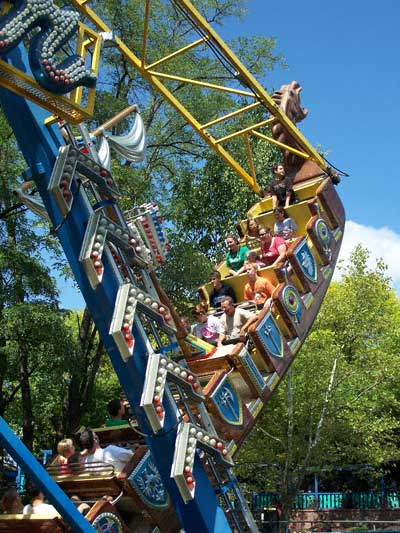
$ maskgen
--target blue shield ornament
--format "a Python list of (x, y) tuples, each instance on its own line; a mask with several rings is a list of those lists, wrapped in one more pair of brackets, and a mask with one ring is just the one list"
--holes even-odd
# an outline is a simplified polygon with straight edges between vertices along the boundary
[(227, 379), (222, 382), (220, 387), (213, 393), (211, 398), (221, 417), (228, 423), (232, 425), (243, 425), (243, 413), (241, 400), (237, 393), (231, 385), (228, 379)]
[(316, 283), (318, 276), (317, 267), (315, 259), (311, 252), (306, 240), (304, 240), (302, 244), (297, 248), (294, 254), (301, 269), (308, 280), (314, 283)]
[(279, 358), (283, 358), (284, 354), (284, 347), (281, 333), (271, 313), (268, 313), (262, 320), (256, 329), (256, 333), (263, 344), (265, 349), (273, 356)]
[(135, 490), (143, 502), (148, 506), (155, 509), (165, 508), (169, 506), (169, 496), (162, 482), (162, 480), (149, 450), (148, 450), (139, 462), (138, 464), (129, 477), (128, 481)]

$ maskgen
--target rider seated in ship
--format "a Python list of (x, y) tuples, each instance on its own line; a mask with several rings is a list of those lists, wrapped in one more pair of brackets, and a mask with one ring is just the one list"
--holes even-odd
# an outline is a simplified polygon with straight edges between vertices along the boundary
[(228, 267), (229, 275), (236, 275), (242, 268), (247, 257), (247, 253), (250, 251), (248, 247), (240, 245), (240, 241), (237, 235), (233, 234), (228, 234), (225, 240), (228, 251), (226, 254), (226, 266)]
[(194, 325), (192, 333), (197, 337), (209, 343), (209, 344), (216, 345), (219, 337), (219, 319), (215, 316), (211, 314), (208, 314), (208, 307), (205, 302), (201, 302), (195, 306), (196, 307), (192, 310), (192, 314), (197, 321), (198, 322)]
[(258, 233), (259, 233), (259, 224), (254, 217), (247, 217), (245, 224), (245, 234), (241, 242), (245, 244), (247, 247), (252, 249), (260, 247), (260, 241)]
[(73, 442), (71, 438), (67, 438), (61, 440), (57, 445), (57, 450), (58, 454), (54, 462), (59, 466), (60, 473), (68, 473), (68, 460), (71, 456), (75, 454), (75, 447)]
[(283, 164), (273, 165), (273, 172), (274, 176), (269, 185), (268, 192), (272, 198), (272, 208), (274, 209), (279, 206), (286, 207), (296, 202), (296, 197), (293, 188), (293, 179), (286, 175), (286, 171)]
[(93, 462), (100, 462), (112, 464), (116, 471), (120, 472), (132, 458), (133, 452), (128, 449), (113, 445), (109, 445), (104, 448), (100, 447), (99, 439), (94, 431), (90, 428), (86, 428), (80, 435), (80, 442), (82, 447), (85, 452), (85, 464)]
[(264, 263), (269, 266), (276, 266), (284, 262), (287, 250), (287, 246), (284, 239), (278, 236), (274, 236), (270, 228), (266, 227), (260, 227), (259, 235), (261, 239), (261, 258)]
[(274, 209), (274, 216), (275, 220), (274, 229), (274, 234), (285, 239), (286, 240), (290, 240), (296, 238), (297, 226), (293, 219), (287, 214), (286, 210), (282, 207), (278, 207)]
[(236, 298), (234, 290), (228, 284), (222, 283), (221, 278), (221, 274), (217, 269), (211, 273), (210, 277), (210, 281), (213, 287), (209, 295), (210, 307), (215, 309), (220, 312), (221, 308), (221, 302), (224, 296), (230, 296), (236, 303)]
[(221, 303), (221, 308), (223, 313), (220, 319), (220, 332), (218, 342), (218, 346), (220, 347), (227, 344), (243, 341), (248, 329), (250, 325), (257, 321), (257, 315), (245, 309), (239, 307), (235, 307), (233, 300), (228, 296), (223, 299)]
[(268, 279), (260, 277), (258, 274), (258, 264), (246, 263), (246, 272), (248, 277), (248, 281), (244, 288), (244, 300), (255, 303), (258, 309), (265, 307), (271, 304), (271, 297), (275, 287)]
[(129, 409), (129, 404), (119, 399), (114, 399), (109, 401), (107, 405), (107, 409), (109, 416), (105, 422), (105, 426), (108, 427), (123, 425), (127, 423), (127, 418), (126, 414), (128, 407)]

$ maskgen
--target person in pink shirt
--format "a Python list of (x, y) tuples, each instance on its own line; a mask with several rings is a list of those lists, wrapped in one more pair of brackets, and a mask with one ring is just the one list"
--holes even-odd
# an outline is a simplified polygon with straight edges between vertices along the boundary
[(201, 302), (192, 310), (192, 314), (198, 322), (193, 326), (193, 334), (197, 337), (213, 345), (216, 345), (219, 337), (219, 319), (213, 315), (208, 313), (208, 307), (206, 303)]
[(260, 227), (259, 231), (259, 235), (261, 240), (261, 258), (264, 263), (268, 266), (275, 266), (279, 263), (284, 261), (286, 256), (287, 248), (285, 241), (282, 237), (277, 236), (273, 236), (271, 229), (267, 227)]

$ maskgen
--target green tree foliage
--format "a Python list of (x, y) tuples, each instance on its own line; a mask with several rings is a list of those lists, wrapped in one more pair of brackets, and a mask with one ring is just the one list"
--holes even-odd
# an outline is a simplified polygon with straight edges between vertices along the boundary
[[(12, 192), (17, 185), (17, 178), (23, 167), (22, 162), (8, 125), (1, 115), (0, 120), (0, 251), (0, 393), (0, 413), (3, 414), (19, 395), (22, 401), (19, 405), (24, 439), (28, 446), (33, 446), (34, 432), (33, 409), (31, 383), (32, 372), (39, 367), (36, 359), (40, 359), (41, 347), (48, 339), (40, 338), (48, 332), (40, 330), (41, 324), (55, 303), (57, 294), (54, 280), (49, 276), (49, 269), (44, 263), (42, 256), (45, 248), (43, 237), (32, 222), (35, 218), (28, 215), (22, 206), (17, 203)], [(38, 335), (37, 344), (32, 345), (32, 338)]]
[(368, 252), (359, 245), (352, 255), (348, 266), (344, 267), (341, 282), (334, 282), (329, 290), (312, 332), (293, 365), (284, 385), (280, 387), (266, 410), (260, 425), (255, 430), (241, 452), (242, 461), (268, 464), (275, 463), (276, 467), (267, 468), (250, 466), (242, 467), (245, 476), (252, 475), (258, 490), (278, 490), (282, 496), (284, 508), (287, 512), (295, 495), (300, 489), (307, 473), (350, 464), (370, 464), (379, 467), (386, 461), (399, 458), (397, 443), (399, 427), (398, 361), (400, 324), (399, 318), (400, 302), (392, 289), (384, 265), (379, 261), (373, 269), (367, 266)]
[(89, 315), (85, 312), (78, 327), (59, 310), (55, 280), (51, 277), (49, 263), (61, 261), (59, 244), (51, 235), (48, 228), (15, 199), (13, 191), (22, 180), (19, 176), (24, 167), (9, 126), (1, 115), (0, 120), (0, 344), (0, 412), (22, 436), (25, 443), (29, 448), (46, 448), (54, 444), (54, 440), (77, 429), (82, 416), (91, 409), (95, 412), (92, 400), (96, 377), (107, 365), (102, 363), (103, 349)]

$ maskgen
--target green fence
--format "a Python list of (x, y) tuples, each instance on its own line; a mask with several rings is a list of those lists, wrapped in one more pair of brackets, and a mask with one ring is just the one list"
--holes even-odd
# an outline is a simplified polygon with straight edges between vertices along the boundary
[[(352, 509), (379, 509), (383, 508), (394, 509), (400, 508), (399, 492), (377, 492), (371, 491), (369, 492), (341, 492), (319, 493), (298, 493), (292, 507), (294, 509), (341, 509), (345, 508)], [(252, 495), (252, 506), (253, 510), (260, 510), (275, 505), (280, 499), (279, 493), (265, 492)]]

